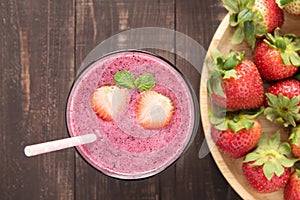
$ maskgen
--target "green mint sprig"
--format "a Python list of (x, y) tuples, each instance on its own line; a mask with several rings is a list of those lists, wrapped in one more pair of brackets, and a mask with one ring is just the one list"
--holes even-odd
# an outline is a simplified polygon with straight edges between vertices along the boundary
[(114, 76), (114, 80), (116, 84), (117, 85), (121, 87), (132, 89), (134, 89), (136, 88), (141, 91), (146, 91), (152, 89), (155, 85), (156, 83), (153, 74), (148, 73), (144, 73), (142, 74), (137, 78), (135, 78), (133, 74), (130, 72), (126, 70), (124, 70), (117, 72)]

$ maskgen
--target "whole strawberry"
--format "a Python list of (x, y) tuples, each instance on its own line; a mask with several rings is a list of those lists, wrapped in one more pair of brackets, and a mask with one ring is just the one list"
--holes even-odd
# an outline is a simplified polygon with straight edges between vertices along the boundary
[(280, 144), (280, 135), (279, 131), (272, 136), (269, 141), (263, 133), (262, 135), (257, 148), (252, 152), (246, 155), (245, 159), (242, 165), (242, 170), (245, 177), (248, 182), (254, 190), (260, 193), (268, 193), (276, 191), (284, 187), (287, 183), (289, 179), (291, 167), (294, 165), (295, 159), (285, 157), (290, 153), (290, 147), (288, 143), (284, 143)]
[(300, 0), (286, 0), (282, 1), (283, 0), (279, 1), (279, 7), (283, 8), (286, 12), (292, 15), (296, 16), (300, 16)]
[(294, 171), (290, 177), (289, 181), (284, 190), (284, 200), (299, 200), (300, 198), (300, 170), (296, 170), (295, 173)]
[(300, 38), (292, 34), (287, 34), (283, 36), (280, 35), (279, 29), (275, 29), (274, 35), (268, 34), (266, 35), (266, 39), (258, 43), (254, 51), (254, 61), (262, 77), (267, 80), (278, 80), (282, 79), (287, 78), (293, 75), (297, 72), (298, 66), (300, 66), (300, 58), (298, 52), (300, 49)]
[(267, 119), (271, 121), (275, 121), (281, 123), (286, 127), (290, 125), (296, 127), (296, 122), (300, 120), (300, 81), (290, 78), (278, 82), (273, 85), (267, 90), (266, 95), (266, 99), (265, 104), (266, 108), (264, 112)]
[(233, 158), (239, 158), (244, 156), (254, 148), (257, 144), (260, 138), (262, 133), (262, 129), (260, 124), (258, 120), (256, 119), (261, 112), (258, 112), (249, 114), (244, 112), (235, 113), (231, 113), (227, 112), (225, 118), (220, 117), (218, 118), (212, 115), (211, 114), (210, 120), (212, 124), (211, 130), (211, 134), (212, 138), (215, 143), (224, 153)]
[(263, 83), (257, 68), (253, 62), (245, 58), (243, 54), (239, 52), (231, 51), (228, 56), (222, 56), (219, 51), (215, 50), (213, 53), (213, 57), (215, 64), (211, 66), (210, 71), (210, 76), (208, 82), (208, 90), (213, 102), (219, 106), (224, 107), (230, 110), (255, 109), (262, 106), (264, 97)]
[(256, 43), (256, 38), (261, 37), (268, 32), (270, 33), (274, 31), (276, 27), (281, 27), (283, 23), (284, 19), (283, 11), (279, 7), (274, 0), (222, 0), (225, 8), (230, 12), (230, 25), (236, 28), (232, 40), (233, 44), (238, 44), (242, 42), (245, 38), (248, 44), (253, 48), (255, 47)]
[(293, 155), (297, 158), (300, 158), (300, 125), (297, 125), (297, 126), (293, 128), (291, 133), (289, 137), (289, 140), (291, 147)]

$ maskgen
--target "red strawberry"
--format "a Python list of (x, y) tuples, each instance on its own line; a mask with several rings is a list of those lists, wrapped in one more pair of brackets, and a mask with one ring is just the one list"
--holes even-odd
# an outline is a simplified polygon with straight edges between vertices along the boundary
[(290, 14), (296, 16), (300, 16), (300, 0), (286, 0), (284, 1), (278, 1), (280, 2), (279, 5), (282, 9), (283, 7), (285, 11)]
[(254, 61), (262, 77), (267, 80), (278, 80), (286, 78), (291, 76), (296, 73), (297, 70), (300, 65), (300, 58), (297, 52), (300, 50), (300, 39), (295, 36), (296, 35), (288, 34), (281, 36), (277, 28), (274, 33), (274, 36), (270, 34), (266, 34), (266, 39), (260, 42), (256, 47), (254, 51)]
[(230, 13), (230, 25), (236, 29), (233, 36), (232, 41), (234, 44), (238, 44), (242, 42), (246, 37), (246, 40), (251, 47), (254, 48), (256, 43), (256, 38), (261, 37), (268, 32), (270, 33), (274, 31), (276, 27), (281, 27), (283, 23), (284, 19), (283, 11), (279, 7), (274, 0), (222, 0), (225, 7)]
[(252, 109), (259, 108), (263, 103), (264, 93), (262, 80), (258, 71), (258, 70), (253, 62), (245, 58), (242, 53), (236, 53), (231, 51), (227, 57), (222, 56), (216, 49), (213, 53), (213, 57), (216, 65), (212, 65), (210, 71), (210, 77), (208, 83), (208, 90), (214, 103), (221, 107), (225, 107), (230, 110)]
[(229, 156), (233, 158), (239, 158), (244, 156), (254, 148), (257, 144), (260, 138), (262, 133), (262, 129), (260, 124), (256, 117), (262, 112), (258, 112), (251, 115), (243, 112), (237, 113), (226, 113), (226, 118), (217, 118), (211, 114), (210, 120), (212, 124), (211, 131), (211, 135), (213, 140), (219, 148)]
[(290, 177), (289, 181), (284, 190), (284, 200), (299, 200), (300, 198), (300, 170), (296, 170), (295, 173), (294, 171)]
[(256, 10), (260, 11), (263, 17), (263, 25), (264, 23), (267, 27), (268, 28), (267, 31), (269, 33), (273, 32), (277, 27), (281, 27), (283, 25), (284, 19), (284, 15), (282, 9), (277, 5), (275, 0), (256, 0), (253, 9)]
[(265, 104), (266, 108), (264, 112), (268, 120), (283, 123), (283, 125), (287, 127), (287, 126), (291, 125), (295, 127), (296, 126), (296, 122), (300, 120), (300, 82), (294, 79), (290, 78), (291, 79), (286, 79), (276, 83), (269, 88), (266, 93), (266, 99)]
[(269, 141), (268, 141), (264, 133), (262, 135), (257, 148), (246, 156), (242, 166), (243, 173), (246, 179), (251, 186), (256, 191), (260, 193), (267, 193), (271, 192), (276, 191), (282, 188), (287, 184), (289, 177), (291, 168), (297, 160), (285, 157), (290, 153), (290, 147), (288, 143), (284, 143), (280, 144), (280, 135), (279, 130), (276, 134), (271, 137)]
[(289, 140), (292, 150), (293, 155), (297, 158), (300, 158), (300, 125), (297, 125), (296, 127), (292, 129), (292, 133), (290, 135)]
[(169, 124), (170, 120), (171, 121), (174, 110), (174, 107), (172, 101), (167, 97), (155, 91), (146, 91), (140, 95), (137, 101), (136, 109), (137, 119), (138, 124), (145, 128), (154, 129), (161, 128)]
[(119, 87), (115, 86), (103, 86), (99, 88), (92, 94), (91, 101), (92, 107), (95, 112), (98, 116), (104, 120), (109, 121), (110, 121), (116, 118), (122, 108), (124, 107), (128, 100), (128, 94), (127, 89), (120, 89)]

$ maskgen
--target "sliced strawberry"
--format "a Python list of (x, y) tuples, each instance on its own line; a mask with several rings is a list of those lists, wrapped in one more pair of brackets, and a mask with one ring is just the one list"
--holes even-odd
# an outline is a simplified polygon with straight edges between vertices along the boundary
[(137, 101), (136, 111), (138, 124), (144, 127), (145, 128), (154, 129), (161, 128), (169, 124), (170, 121), (173, 115), (174, 109), (173, 103), (172, 103), (171, 99), (157, 92), (153, 91), (148, 91), (143, 93), (139, 96), (139, 97)]
[(120, 110), (124, 107), (128, 100), (129, 96), (127, 90), (128, 89), (122, 89), (116, 86), (102, 86), (95, 91), (92, 96), (91, 99), (92, 108), (98, 116), (104, 120), (109, 121), (110, 121), (116, 118), (118, 113), (120, 113)]

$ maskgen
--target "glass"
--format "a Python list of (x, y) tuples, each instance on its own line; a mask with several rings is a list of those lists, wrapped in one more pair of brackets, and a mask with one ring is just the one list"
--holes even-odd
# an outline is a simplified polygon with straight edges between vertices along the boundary
[[(110, 53), (91, 63), (78, 74), (71, 88), (68, 98), (66, 109), (66, 117), (68, 133), (71, 137), (91, 133), (97, 134), (97, 141), (92, 143), (76, 147), (80, 155), (92, 166), (103, 173), (114, 178), (125, 179), (137, 179), (146, 178), (158, 174), (176, 162), (187, 150), (193, 141), (199, 126), (199, 107), (197, 98), (192, 88), (189, 83), (179, 70), (172, 64), (163, 58), (159, 56), (149, 52), (138, 50), (124, 50)], [(143, 128), (136, 124), (133, 112), (136, 98), (141, 93), (133, 90), (130, 93), (131, 97), (126, 110), (120, 117), (110, 122), (101, 120), (94, 112), (91, 105), (90, 100), (92, 94), (100, 85), (113, 84), (113, 74), (122, 69), (129, 69), (132, 73), (137, 75), (143, 72), (153, 73), (157, 82), (154, 89), (167, 94), (174, 100), (175, 110), (169, 125), (160, 129), (151, 130)]]

